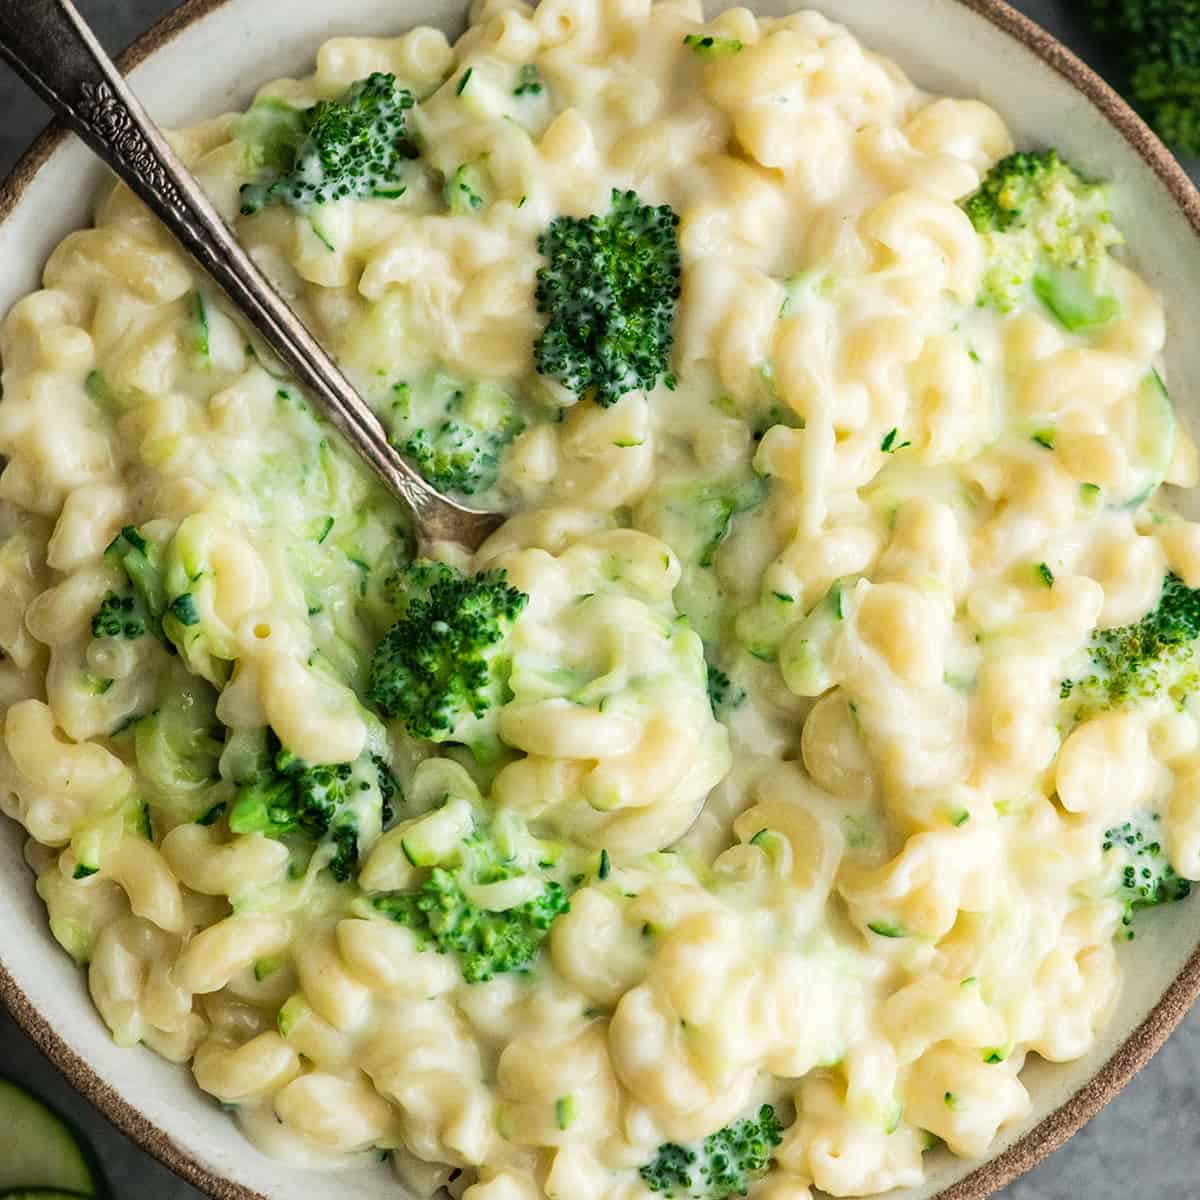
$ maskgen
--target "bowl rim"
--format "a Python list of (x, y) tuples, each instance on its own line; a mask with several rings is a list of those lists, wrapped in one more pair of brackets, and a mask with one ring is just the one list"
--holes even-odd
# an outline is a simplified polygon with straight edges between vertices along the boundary
[[(985, 1200), (1056, 1151), (1118, 1094), (1161, 1047), (1200, 997), (1200, 944), (1156, 1004), (1091, 1079), (1008, 1148), (936, 1195), (932, 1200)], [(33, 1006), (0, 961), (0, 1000), (26, 1034), (79, 1093), (137, 1145), (213, 1200), (269, 1200), (259, 1192), (215, 1174), (118, 1094)], [(1200, 233), (1200, 193), (1177, 160), (1122, 97), (1093, 70), (1045, 29), (1001, 0), (955, 0), (995, 26), (1053, 69), (1092, 104), (1162, 182), (1198, 237)], [(185, 0), (137, 39), (115, 61), (126, 74), (200, 20), (234, 0)], [(13, 212), (29, 185), (71, 134), (55, 120), (38, 136), (0, 185), (0, 224)]]

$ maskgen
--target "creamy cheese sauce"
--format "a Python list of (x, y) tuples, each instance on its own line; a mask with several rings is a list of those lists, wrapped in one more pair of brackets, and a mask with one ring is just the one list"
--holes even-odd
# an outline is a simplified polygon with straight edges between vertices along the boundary
[[(930, 1147), (974, 1159), (1032, 1107), (1020, 1074), (1028, 1054), (1064, 1062), (1087, 1053), (1117, 999), (1127, 911), (1111, 829), (1146, 828), (1181, 879), (1200, 877), (1200, 750), (1191, 688), (1092, 706), (1093, 631), (1136, 623), (1158, 604), (1165, 575), (1200, 586), (1200, 528), (1172, 515), (1157, 487), (1196, 484), (1196, 455), (1162, 390), (1163, 311), (1123, 249), (1104, 259), (1104, 318), (1074, 330), (1035, 287), (986, 304), (1021, 266), (997, 258), (961, 206), (1013, 146), (1001, 116), (975, 100), (932, 97), (816, 12), (767, 21), (735, 8), (705, 24), (688, 0), (485, 0), (454, 47), (436, 30), (327, 42), (311, 77), (269, 84), (247, 116), (225, 116), (174, 135), (175, 144), (259, 262), (376, 407), (397, 443), (419, 456), (443, 414), (503, 431), (470, 469), (469, 498), (515, 514), (474, 557), (445, 544), (435, 554), (460, 570), (500, 569), (529, 599), (511, 634), (508, 696), (466, 746), (415, 739), (365, 701), (371, 651), (394, 619), (389, 588), (407, 550), (406, 519), (130, 192), (112, 187), (4, 323), (0, 498), (0, 806), (23, 825), (54, 934), (82, 965), (112, 1036), (185, 1063), (263, 1149), (316, 1168), (387, 1160), (410, 1193), (482, 1200), (630, 1200), (651, 1195), (649, 1165), (664, 1142), (690, 1146), (771, 1103), (783, 1134), (752, 1194), (764, 1200), (860, 1195), (919, 1184)], [(677, 211), (683, 276), (669, 380), (604, 407), (535, 372), (537, 240), (554, 218), (607, 212), (613, 188)], [(569, 901), (526, 970), (476, 982), (374, 901), (417, 889), (471, 827), (501, 829), (520, 869), (495, 905), (524, 903), (530, 878), (553, 879)], [(325, 203), (274, 203), (265, 189), (274, 139), (315, 102), (336, 100), (379, 71), (414, 97), (401, 122), (413, 147), (377, 169), (369, 193)], [(333, 849), (229, 829), (247, 752), (267, 730), (306, 764), (352, 764), (360, 866), (356, 881), (333, 877)], [(92, 618), (148, 561), (163, 590), (162, 635), (98, 631)], [(389, 818), (373, 763), (394, 771), (402, 794)], [(320, 200), (333, 177), (310, 155), (301, 177)]]

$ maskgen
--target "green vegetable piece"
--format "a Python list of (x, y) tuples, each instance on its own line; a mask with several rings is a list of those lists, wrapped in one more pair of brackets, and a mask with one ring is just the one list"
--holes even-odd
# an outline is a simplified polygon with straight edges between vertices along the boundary
[(610, 213), (586, 218), (561, 217), (553, 221), (538, 243), (538, 250), (549, 261), (539, 271), (535, 303), (548, 322), (534, 345), (536, 369), (581, 398), (590, 396), (603, 406), (613, 405), (625, 394), (636, 389), (651, 390), (668, 370), (675, 314), (680, 292), (681, 263), (677, 232), (679, 217), (669, 206), (644, 206), (634, 192), (613, 190)]
[(422, 475), (439, 490), (468, 496), (487, 491), (497, 483), (503, 451), (525, 428), (514, 398), (496, 384), (484, 381), (463, 385), (444, 375), (437, 374), (415, 385), (397, 384), (392, 390), (390, 442), (415, 463)]
[(194, 351), (200, 365), (205, 366), (211, 365), (210, 325), (206, 300), (203, 294), (198, 291), (193, 293), (191, 305), (192, 334)]
[(376, 73), (354, 84), (341, 99), (322, 101), (292, 118), (274, 106), (257, 116), (262, 122), (239, 126), (239, 137), (268, 134), (268, 141), (253, 152), (263, 178), (241, 188), (241, 214), (253, 215), (268, 205), (282, 203), (303, 211), (345, 199), (395, 199), (406, 190), (402, 182), (407, 162), (418, 155), (407, 129), (406, 115), (416, 102), (411, 93), (399, 87), (393, 74)]
[(1046, 587), (1052, 587), (1054, 583), (1054, 576), (1052, 571), (1046, 563), (1038, 563), (1035, 569), (1035, 574), (1038, 581)]
[(1096, 272), (1063, 267), (1043, 266), (1034, 273), (1032, 284), (1034, 293), (1066, 329), (1072, 332), (1081, 332), (1105, 325), (1120, 314), (1121, 306), (1117, 295), (1103, 291)]
[(194, 598), (191, 593), (183, 593), (175, 598), (171, 603), (168, 610), (184, 627), (192, 627), (200, 623), (200, 616)]
[(1088, 641), (1092, 672), (1082, 678), (1065, 680), (1060, 689), (1061, 698), (1074, 701), (1076, 721), (1105, 710), (1125, 708), (1163, 693), (1181, 708), (1200, 680), (1200, 665), (1197, 661), (1196, 640), (1200, 633), (1200, 590), (1188, 589), (1174, 573), (1165, 577), (1157, 606), (1141, 620), (1125, 626), (1095, 630)]
[(296, 150), (306, 134), (310, 111), (299, 108), (274, 95), (257, 99), (248, 111), (237, 120), (233, 128), (233, 136), (246, 146), (248, 165), (254, 171), (265, 168), (281, 174), (290, 170), (295, 160)]
[(908, 936), (907, 930), (897, 923), (884, 920), (868, 923), (868, 929), (879, 936), (891, 939), (903, 938)]
[(1163, 842), (1165, 834), (1158, 813), (1141, 813), (1127, 821), (1105, 831), (1102, 844), (1106, 868), (1115, 876), (1114, 895), (1124, 905), (1123, 926), (1131, 926), (1136, 911), (1188, 898), (1192, 889), (1192, 881), (1181, 878), (1170, 865)]
[(337, 882), (345, 882), (357, 876), (360, 845), (378, 833), (382, 823), (382, 798), (378, 767), (369, 754), (353, 763), (308, 765), (281, 746), (272, 731), (267, 738), (267, 762), (239, 787), (227, 821), (234, 834), (259, 833), (276, 838), (296, 837), (327, 848), (327, 869)]
[(1136, 509), (1152, 496), (1164, 481), (1175, 452), (1177, 421), (1165, 384), (1157, 371), (1151, 370), (1138, 390), (1135, 405), (1137, 420), (1136, 436), (1130, 465), (1136, 470), (1137, 476), (1130, 493), (1114, 507)]
[(485, 207), (487, 186), (483, 169), (477, 164), (461, 164), (446, 183), (444, 189), (444, 199), (451, 212), (457, 215), (472, 215)]
[(1117, 83), (1129, 101), (1167, 144), (1179, 153), (1200, 154), (1200, 14), (1194, 0), (1086, 0), (1081, 6), (1111, 57)]
[(217, 693), (208, 683), (191, 675), (177, 661), (163, 679), (159, 692), (158, 707), (137, 722), (133, 732), (134, 748), (139, 772), (149, 789), (150, 797), (182, 820), (195, 820), (213, 807), (209, 789), (219, 778), (218, 765), (224, 746), (225, 728), (216, 716)]
[(107, 413), (115, 415), (121, 413), (124, 408), (124, 404), (118, 395), (105, 374), (97, 369), (92, 369), (85, 378), (84, 386), (86, 394)]
[(415, 891), (382, 893), (371, 898), (371, 908), (414, 931), (420, 948), (455, 955), (467, 983), (485, 982), (501, 974), (528, 971), (556, 917), (570, 909), (566, 891), (558, 881), (544, 877), (543, 868), (522, 864), (494, 826), (476, 825), (472, 820), (469, 831), (454, 847), (439, 847), (439, 865), (433, 867), (428, 878)]
[(32, 1190), (21, 1189), (14, 1191), (4, 1191), (2, 1200), (80, 1200), (80, 1193), (55, 1190), (38, 1189)]
[(301, 993), (296, 993), (287, 1000), (280, 1009), (277, 1015), (277, 1029), (282, 1037), (287, 1038), (296, 1029), (297, 1025), (311, 1015), (311, 1009)]
[(1120, 305), (1110, 279), (1110, 248), (1124, 240), (1112, 221), (1106, 185), (1085, 180), (1052, 149), (1042, 153), (1016, 153), (998, 162), (977, 190), (962, 206), (984, 243), (985, 269), (978, 303), (1007, 313), (1030, 290), (1069, 331), (1095, 329), (1119, 315)]
[(274, 975), (282, 967), (284, 959), (279, 956), (258, 960), (254, 963), (253, 970), (255, 979), (260, 982)]
[(94, 1197), (99, 1189), (98, 1181), (89, 1163), (89, 1155), (76, 1135), (64, 1120), (15, 1082), (0, 1077), (0, 1118), (4, 1131), (4, 1152), (0, 1157), (0, 1194)]
[(537, 67), (533, 64), (525, 64), (519, 71), (516, 84), (512, 94), (517, 97), (534, 96), (540, 95), (544, 89)]
[(713, 665), (707, 664), (707, 692), (714, 716), (720, 719), (746, 700), (746, 690), (733, 684), (726, 673)]
[[(107, 558), (123, 570), (130, 584), (137, 603), (130, 612), (143, 622), (146, 628), (161, 636), (161, 620), (167, 607), (167, 601), (163, 578), (161, 551), (157, 544), (149, 541), (133, 526), (127, 526), (112, 540), (105, 553)], [(108, 624), (103, 624), (102, 628), (108, 629)]]
[(688, 34), (684, 37), (683, 44), (688, 47), (698, 56), (706, 58), (713, 58), (724, 57), (740, 52), (744, 47), (744, 43), (740, 39), (718, 37), (711, 35)]
[(439, 564), (419, 563), (401, 578), (403, 615), (376, 648), (371, 663), (367, 697), (389, 718), (401, 720), (413, 736), (437, 742), (456, 741), (472, 745), (477, 754), (488, 754), (497, 709), (505, 697), (510, 666), (508, 642), (512, 625), (528, 602), (528, 596), (509, 585), (502, 570), (467, 577)]
[(149, 618), (139, 596), (130, 591), (122, 594), (108, 592), (91, 621), (91, 631), (94, 638), (119, 638), (134, 640), (146, 634)]
[(755, 1117), (742, 1119), (711, 1134), (698, 1144), (667, 1143), (659, 1147), (654, 1159), (639, 1169), (640, 1178), (650, 1190), (678, 1200), (726, 1200), (730, 1197), (747, 1195), (752, 1183), (767, 1173), (775, 1148), (782, 1143), (782, 1130), (772, 1106), (763, 1104)]
[(555, 1104), (555, 1110), (556, 1124), (560, 1130), (565, 1131), (573, 1124), (575, 1117), (575, 1101), (573, 1095), (568, 1095), (559, 1098)]

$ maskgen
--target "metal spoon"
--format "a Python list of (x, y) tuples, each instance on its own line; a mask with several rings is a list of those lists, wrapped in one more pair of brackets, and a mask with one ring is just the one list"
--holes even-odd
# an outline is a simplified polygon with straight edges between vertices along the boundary
[(464, 508), (438, 493), (392, 449), (382, 425), (331, 359), (238, 243), (230, 228), (168, 145), (70, 0), (0, 0), (0, 54), (74, 132), (140, 197), (217, 284), (297, 379), (321, 410), (410, 513), (421, 541), (451, 539), (473, 549), (504, 520), (503, 514)]

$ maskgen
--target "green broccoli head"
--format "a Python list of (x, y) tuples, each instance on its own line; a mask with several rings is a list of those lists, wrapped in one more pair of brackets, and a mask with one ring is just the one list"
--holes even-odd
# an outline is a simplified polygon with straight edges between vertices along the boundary
[(1061, 697), (1073, 701), (1076, 721), (1109, 709), (1126, 707), (1164, 694), (1180, 707), (1200, 683), (1200, 669), (1196, 655), (1196, 640), (1200, 633), (1200, 590), (1189, 589), (1174, 573), (1165, 577), (1157, 606), (1141, 620), (1125, 626), (1093, 631), (1089, 645), (1091, 672), (1081, 678), (1062, 682)]
[(313, 843), (331, 842), (333, 852), (327, 866), (340, 883), (356, 875), (361, 835), (367, 822), (377, 830), (381, 822), (382, 797), (378, 764), (369, 756), (358, 762), (309, 766), (280, 744), (271, 731), (268, 736), (267, 762), (239, 787), (227, 819), (232, 832), (239, 834), (262, 834), (276, 839), (293, 835)]
[(485, 756), (494, 737), (493, 728), (498, 709), (505, 699), (510, 665), (507, 649), (511, 627), (529, 600), (527, 595), (508, 585), (504, 571), (491, 571), (469, 578), (445, 566), (418, 562), (406, 575), (413, 585), (406, 595), (403, 576), (398, 583), (403, 615), (377, 646), (371, 664), (367, 696), (389, 718), (401, 720), (412, 735), (436, 742), (454, 741), (469, 744), (478, 756)]
[(413, 461), (423, 476), (440, 491), (470, 496), (491, 489), (497, 482), (503, 451), (525, 427), (513, 398), (496, 384), (482, 382), (464, 386), (444, 375), (435, 375), (417, 384), (399, 383), (391, 392), (391, 443)]
[(455, 954), (467, 983), (484, 982), (502, 974), (528, 970), (556, 918), (570, 909), (565, 887), (536, 868), (518, 860), (512, 846), (503, 844), (486, 825), (477, 825), (415, 891), (380, 894), (370, 901), (377, 911), (414, 930), (421, 950), (432, 946), (441, 954)]
[(1119, 302), (1108, 281), (1109, 249), (1125, 240), (1113, 224), (1106, 185), (1085, 180), (1052, 149), (1040, 154), (1016, 153), (1000, 161), (985, 178), (978, 191), (962, 203), (965, 211), (985, 245), (986, 263), (978, 304), (1009, 312), (1030, 289), (1067, 329), (1075, 331), (1102, 325), (1119, 314)]
[(1165, 142), (1184, 153), (1200, 153), (1200, 4), (1195, 0), (1088, 0), (1086, 7), (1093, 29), (1106, 39), (1120, 70), (1118, 81), (1129, 100)]
[(1106, 865), (1116, 876), (1114, 896), (1124, 904), (1123, 925), (1130, 926), (1135, 911), (1186, 898), (1190, 893), (1192, 884), (1178, 875), (1168, 862), (1162, 843), (1161, 819), (1157, 813), (1146, 813), (1106, 831), (1102, 844)]
[(412, 93), (398, 86), (394, 75), (377, 72), (354, 84), (340, 99), (322, 101), (308, 109), (288, 111), (277, 99), (259, 102), (250, 112), (265, 106), (257, 121), (244, 118), (238, 130), (245, 137), (262, 139), (261, 149), (251, 151), (251, 158), (269, 178), (242, 186), (241, 213), (250, 216), (270, 204), (281, 203), (303, 210), (344, 199), (394, 198), (402, 194), (405, 163), (418, 155), (407, 130), (406, 113), (416, 103)]
[(133, 640), (141, 637), (146, 633), (149, 618), (139, 597), (131, 591), (120, 593), (109, 591), (91, 621), (91, 630), (93, 638), (117, 638)]
[(346, 882), (357, 875), (359, 855), (359, 829), (357, 820), (352, 814), (346, 816), (330, 829), (330, 837), (335, 852), (327, 865), (332, 877), (339, 882)]
[(583, 218), (559, 217), (539, 239), (538, 250), (549, 262), (537, 272), (536, 304), (548, 323), (534, 345), (537, 371), (557, 381), (580, 398), (590, 395), (601, 405), (610, 406), (631, 390), (655, 388), (660, 376), (668, 372), (674, 318), (680, 291), (681, 263), (677, 232), (679, 217), (669, 206), (645, 206), (634, 192), (613, 190), (609, 215)]
[(775, 1148), (782, 1142), (782, 1128), (771, 1105), (762, 1105), (756, 1117), (742, 1119), (706, 1137), (701, 1145), (665, 1144), (659, 1147), (655, 1159), (640, 1168), (641, 1178), (650, 1190), (676, 1200), (724, 1200), (730, 1197), (747, 1195), (751, 1183), (767, 1171)]

